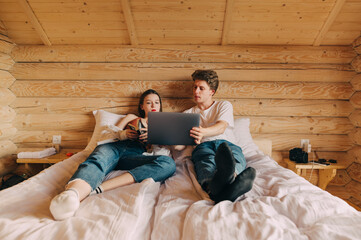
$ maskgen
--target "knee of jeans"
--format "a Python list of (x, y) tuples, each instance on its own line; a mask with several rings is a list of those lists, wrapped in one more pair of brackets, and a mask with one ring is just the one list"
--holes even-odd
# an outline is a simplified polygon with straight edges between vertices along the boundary
[(176, 166), (175, 161), (171, 158), (167, 156), (160, 156), (158, 160), (162, 162), (162, 167), (166, 169), (172, 174), (176, 171)]
[(115, 149), (111, 146), (107, 144), (103, 144), (105, 145), (101, 145), (96, 148), (93, 152), (93, 153), (97, 155), (108, 156), (116, 155)]

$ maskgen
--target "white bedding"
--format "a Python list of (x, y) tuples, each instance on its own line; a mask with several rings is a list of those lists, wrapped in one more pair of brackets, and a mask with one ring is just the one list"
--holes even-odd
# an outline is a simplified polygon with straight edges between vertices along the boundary
[(161, 184), (148, 179), (140, 183), (116, 189), (99, 195), (91, 196), (85, 199), (74, 217), (64, 221), (54, 221), (48, 208), (51, 198), (62, 191), (67, 181), (76, 169), (78, 164), (86, 158), (87, 152), (81, 152), (49, 168), (26, 181), (11, 188), (0, 192), (0, 240), (25, 239), (153, 239), (290, 239), (361, 239), (361, 214), (342, 200), (311, 184), (291, 171), (280, 166), (273, 160), (260, 152), (247, 159), (248, 165), (257, 169), (257, 175), (253, 189), (236, 202), (224, 201), (215, 205), (201, 189), (194, 176), (193, 166), (188, 157), (180, 157), (176, 158), (177, 168), (176, 174)]

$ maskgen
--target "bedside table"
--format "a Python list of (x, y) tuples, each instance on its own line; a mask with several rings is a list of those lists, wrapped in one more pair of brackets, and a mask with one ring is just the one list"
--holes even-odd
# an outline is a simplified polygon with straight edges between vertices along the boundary
[(346, 166), (338, 163), (332, 163), (329, 165), (323, 165), (315, 163), (314, 164), (310, 163), (297, 163), (292, 161), (287, 158), (288, 159), (284, 159), (284, 161), (287, 165), (287, 169), (288, 168), (293, 171), (300, 176), (304, 177), (305, 179), (306, 175), (306, 171), (309, 169), (319, 170), (319, 175), (318, 184), (317, 184), (321, 189), (325, 190), (328, 184), (336, 175), (337, 169), (346, 169)]
[[(75, 154), (76, 153), (82, 150), (76, 149), (78, 150), (76, 150), (74, 149), (61, 149), (60, 152), (50, 156), (42, 158), (19, 158), (15, 161), (18, 163), (22, 163), (25, 164), (25, 168), (29, 168), (29, 164), (54, 164), (69, 158), (69, 157), (65, 155), (70, 152)], [(36, 151), (38, 150), (33, 150)]]

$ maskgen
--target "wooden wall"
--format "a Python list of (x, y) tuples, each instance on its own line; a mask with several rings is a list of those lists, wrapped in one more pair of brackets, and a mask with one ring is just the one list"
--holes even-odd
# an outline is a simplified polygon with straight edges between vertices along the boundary
[(348, 152), (347, 157), (353, 160), (353, 163), (345, 170), (338, 171), (336, 177), (330, 184), (327, 190), (336, 195), (340, 195), (350, 203), (360, 210), (361, 210), (361, 37), (356, 39), (353, 45), (354, 50), (357, 56), (352, 60), (351, 65), (357, 74), (352, 78), (351, 83), (355, 93), (351, 96), (350, 101), (354, 108), (353, 112), (350, 114), (349, 118), (354, 126), (354, 128), (349, 134), (350, 139), (354, 145)]
[(16, 79), (7, 71), (12, 67), (14, 63), (10, 55), (11, 51), (14, 46), (12, 42), (7, 36), (4, 26), (0, 20), (0, 176), (1, 176), (13, 170), (16, 166), (15, 161), (11, 154), (16, 153), (16, 146), (10, 138), (13, 137), (16, 132), (16, 128), (14, 127), (12, 122), (15, 118), (16, 112), (9, 106), (15, 99), (15, 95), (8, 89)]
[(135, 113), (140, 93), (149, 88), (155, 88), (164, 98), (164, 111), (181, 111), (193, 105), (191, 98), (191, 75), (195, 69), (214, 69), (218, 72), (221, 82), (216, 98), (229, 100), (233, 104), (235, 117), (251, 117), (251, 131), (254, 137), (271, 139), (273, 143), (273, 158), (282, 164), (282, 158), (288, 156), (289, 149), (300, 146), (300, 139), (310, 139), (312, 149), (318, 152), (319, 157), (337, 160), (353, 167), (340, 172), (331, 187), (331, 191), (358, 206), (357, 194), (351, 194), (359, 189), (357, 178), (351, 173), (356, 165), (352, 151), (361, 149), (352, 137), (356, 126), (353, 116), (359, 116), (355, 90), (360, 77), (351, 63), (358, 59), (359, 47), (335, 46), (322, 47), (288, 46), (169, 46), (145, 46), (135, 47), (108, 45), (86, 45), (30, 46), (23, 45), (14, 47), (10, 54), (15, 63), (8, 72), (17, 80), (9, 86), (8, 91), (16, 95), (16, 99), (7, 105), (16, 112), (16, 116), (11, 124), (18, 130), (8, 141), (14, 142), (19, 149), (31, 147), (44, 147), (51, 146), (52, 135), (62, 135), (62, 148), (84, 148), (91, 134), (95, 123), (91, 111), (99, 109), (125, 114), (129, 112)]
[(191, 106), (191, 74), (196, 69), (216, 69), (221, 80), (221, 85), (215, 97), (233, 102), (236, 117), (247, 116), (251, 118), (251, 131), (255, 137), (262, 137), (272, 139), (275, 159), (279, 161), (287, 154), (289, 149), (299, 146), (301, 137), (310, 139), (313, 149), (318, 151), (320, 156), (331, 156), (341, 161), (347, 161), (346, 152), (353, 146), (347, 134), (354, 128), (347, 116), (354, 110), (348, 99), (354, 94), (350, 81), (356, 75), (349, 63), (356, 55), (351, 47), (322, 47), (218, 46), (149, 46), (136, 48), (112, 46), (64, 46), (51, 47), (37, 46), (18, 46), (14, 48), (11, 55), (16, 62), (10, 71), (17, 80), (9, 89), (16, 95), (16, 100), (9, 105), (18, 113), (13, 125), (19, 130), (12, 140), (20, 147), (35, 147), (49, 145), (53, 134), (62, 134), (63, 146), (84, 148), (95, 124), (90, 111), (97, 109), (103, 109), (119, 113), (135, 112), (139, 94), (149, 88), (154, 88), (164, 97), (165, 111), (181, 111)]

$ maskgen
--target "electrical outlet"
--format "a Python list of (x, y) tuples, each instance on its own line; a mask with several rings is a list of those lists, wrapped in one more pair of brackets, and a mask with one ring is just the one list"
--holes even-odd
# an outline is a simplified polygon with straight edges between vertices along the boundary
[(61, 135), (53, 135), (53, 144), (61, 144)]
[(309, 143), (309, 139), (301, 139), (301, 143), (300, 146), (303, 150), (307, 149), (310, 142)]

